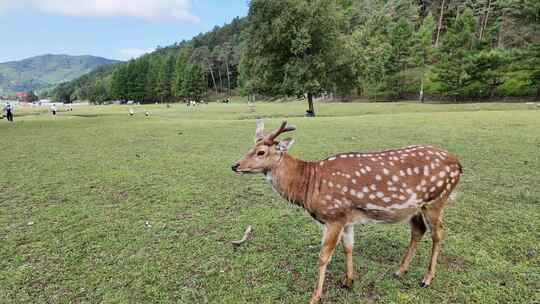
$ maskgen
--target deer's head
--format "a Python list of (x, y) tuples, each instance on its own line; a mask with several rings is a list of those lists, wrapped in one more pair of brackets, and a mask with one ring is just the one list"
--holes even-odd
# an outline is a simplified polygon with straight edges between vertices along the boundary
[(257, 120), (257, 125), (255, 135), (255, 143), (239, 161), (232, 166), (232, 170), (237, 173), (265, 173), (271, 170), (278, 165), (284, 153), (287, 152), (294, 142), (294, 139), (289, 138), (279, 141), (276, 138), (281, 134), (286, 132), (295, 131), (295, 126), (287, 125), (287, 121), (283, 121), (280, 127), (268, 135), (264, 135), (264, 124), (262, 120)]

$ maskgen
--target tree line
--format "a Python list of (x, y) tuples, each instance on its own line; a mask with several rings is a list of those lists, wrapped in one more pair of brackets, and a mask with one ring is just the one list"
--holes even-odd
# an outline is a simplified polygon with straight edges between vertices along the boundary
[(226, 95), (239, 94), (265, 97), (288, 96), (306, 97), (312, 106), (313, 97), (324, 95), (346, 96), (359, 96), (376, 99), (398, 99), (415, 97), (422, 101), (425, 96), (454, 100), (516, 96), (535, 96), (540, 99), (540, 1), (533, 0), (251, 0), (247, 18), (235, 18), (231, 23), (208, 32), (119, 65), (103, 68), (81, 78), (59, 86), (51, 93), (58, 98), (84, 99), (99, 103), (108, 100), (124, 100), (170, 102), (203, 98), (208, 95)]

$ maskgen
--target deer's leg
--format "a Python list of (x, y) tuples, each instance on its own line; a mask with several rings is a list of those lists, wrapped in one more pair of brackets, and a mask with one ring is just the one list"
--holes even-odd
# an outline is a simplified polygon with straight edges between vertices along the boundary
[(432, 233), (432, 243), (431, 258), (427, 273), (421, 283), (421, 287), (429, 287), (435, 275), (436, 270), (437, 260), (440, 248), (440, 242), (443, 238), (442, 208), (442, 203), (441, 206), (429, 209), (423, 209), (424, 218), (429, 226)]
[(312, 304), (319, 303), (322, 293), (327, 265), (330, 261), (338, 240), (343, 229), (343, 225), (336, 223), (326, 223), (324, 231), (322, 241), (322, 246), (320, 251), (319, 262), (319, 276), (317, 286), (310, 303)]
[(344, 282), (342, 283), (342, 287), (350, 289), (353, 284), (353, 257), (354, 235), (354, 225), (344, 226), (343, 232), (341, 237), (341, 241), (343, 248), (346, 260), (346, 276)]
[(409, 221), (411, 229), (411, 238), (410, 243), (406, 251), (398, 271), (393, 274), (397, 277), (402, 277), (408, 270), (411, 261), (416, 251), (417, 245), (422, 238), (424, 234), (427, 229), (423, 217), (420, 213), (413, 216)]

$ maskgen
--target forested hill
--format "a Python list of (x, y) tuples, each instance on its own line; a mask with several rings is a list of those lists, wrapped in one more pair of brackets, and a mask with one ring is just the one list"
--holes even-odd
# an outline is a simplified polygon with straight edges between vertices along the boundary
[(26, 91), (37, 90), (77, 78), (89, 72), (99, 66), (112, 64), (121, 62), (93, 56), (83, 56), (53, 55), (49, 54), (47, 55), (37, 56), (18, 61), (0, 63), (0, 95)]
[(245, 18), (236, 18), (230, 23), (220, 27), (216, 26), (212, 31), (200, 34), (188, 41), (182, 41), (166, 47), (158, 47), (156, 51), (115, 67), (103, 67), (72, 81), (60, 85), (51, 92), (51, 97), (59, 101), (88, 100), (98, 103), (113, 100), (130, 100), (150, 102), (165, 102), (178, 101), (188, 96), (199, 99), (210, 91), (226, 94), (238, 88), (239, 76), (238, 68), (243, 48), (242, 34), (246, 23)]
[(535, 0), (257, 0), (251, 0), (248, 17), (234, 19), (231, 23), (195, 37), (157, 51), (113, 68), (104, 68), (58, 87), (52, 94), (59, 100), (87, 99), (96, 102), (111, 100), (125, 100), (169, 102), (203, 98), (209, 94), (255, 94), (266, 97), (307, 95), (309, 100), (314, 96), (330, 93), (341, 96), (362, 96), (370, 98), (393, 99), (417, 97), (425, 95), (456, 100), (463, 99), (514, 96), (540, 96), (540, 1)]

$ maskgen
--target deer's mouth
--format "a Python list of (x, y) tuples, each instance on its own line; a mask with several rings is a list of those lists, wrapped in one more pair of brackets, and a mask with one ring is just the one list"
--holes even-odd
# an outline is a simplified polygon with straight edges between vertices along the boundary
[(235, 172), (236, 175), (241, 175), (243, 174), (256, 173), (252, 170), (248, 169), (244, 169), (240, 168), (240, 164), (237, 163), (231, 167), (232, 171)]
[(239, 175), (248, 174), (253, 174), (260, 173), (255, 171), (249, 170), (237, 170), (236, 169), (235, 174)]

